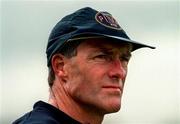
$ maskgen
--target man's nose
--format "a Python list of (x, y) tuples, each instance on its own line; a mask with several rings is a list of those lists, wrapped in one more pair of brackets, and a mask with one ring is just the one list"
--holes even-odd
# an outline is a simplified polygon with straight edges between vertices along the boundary
[(110, 78), (114, 78), (119, 80), (120, 79), (124, 80), (126, 76), (127, 72), (127, 70), (124, 66), (123, 68), (122, 62), (118, 59), (112, 61), (109, 73)]

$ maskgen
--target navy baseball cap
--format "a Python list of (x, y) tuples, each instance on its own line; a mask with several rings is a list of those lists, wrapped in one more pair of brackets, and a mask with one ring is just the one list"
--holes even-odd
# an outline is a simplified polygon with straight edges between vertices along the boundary
[(100, 12), (89, 7), (85, 7), (85, 8), (80, 9), (71, 14), (66, 16), (59, 21), (55, 26), (52, 31), (49, 37), (46, 51), (47, 57), (47, 65), (50, 66), (52, 56), (63, 48), (64, 44), (65, 44), (70, 41), (76, 42), (74, 41), (77, 41), (73, 39), (85, 39), (96, 37), (101, 37), (114, 39), (112, 41), (120, 42), (124, 42), (131, 43), (133, 46), (133, 51), (140, 48), (145, 47), (155, 49), (155, 47), (144, 44), (131, 40), (126, 33), (120, 26), (110, 13), (106, 12)]

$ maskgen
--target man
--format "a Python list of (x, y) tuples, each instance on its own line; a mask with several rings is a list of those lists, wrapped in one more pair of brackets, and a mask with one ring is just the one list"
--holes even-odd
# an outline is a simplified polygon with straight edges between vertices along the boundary
[(99, 12), (91, 8), (87, 7), (79, 10), (65, 17), (56, 24), (50, 35), (46, 51), (47, 55), (49, 74), (48, 80), (50, 88), (50, 95), (48, 103), (40, 101), (35, 104), (33, 110), (14, 122), (13, 124), (101, 124), (105, 114), (116, 112), (120, 110), (121, 106), (121, 99), (125, 80), (127, 73), (128, 62), (129, 62), (131, 56), (131, 52), (137, 49), (144, 47), (154, 48), (154, 47), (139, 43), (131, 40), (119, 25), (112, 15), (106, 12)]

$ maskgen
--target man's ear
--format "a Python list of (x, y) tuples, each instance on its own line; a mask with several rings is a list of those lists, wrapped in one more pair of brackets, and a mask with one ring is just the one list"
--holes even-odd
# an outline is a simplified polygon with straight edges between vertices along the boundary
[(65, 57), (63, 55), (59, 54), (55, 54), (55, 56), (54, 54), (51, 60), (51, 64), (55, 74), (56, 75), (60, 76), (61, 78), (65, 76), (66, 74), (64, 70), (65, 61)]

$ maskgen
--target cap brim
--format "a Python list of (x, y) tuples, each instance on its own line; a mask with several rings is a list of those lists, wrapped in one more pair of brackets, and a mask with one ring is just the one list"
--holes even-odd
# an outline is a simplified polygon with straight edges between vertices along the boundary
[(108, 35), (103, 35), (103, 36), (111, 38), (116, 40), (120, 40), (121, 42), (124, 41), (130, 43), (132, 43), (133, 47), (133, 50), (131, 51), (133, 51), (140, 48), (147, 47), (152, 49), (156, 49), (154, 48), (156, 47), (148, 45), (140, 43), (141, 42), (133, 41), (133, 40), (120, 37)]
[(89, 34), (84, 33), (79, 35), (78, 35), (68, 40), (67, 42), (77, 40), (89, 39), (96, 38), (105, 38), (105, 37), (114, 39), (116, 41), (121, 42), (125, 42), (130, 43), (134, 46), (133, 47), (132, 51), (136, 50), (140, 48), (146, 47), (148, 48), (155, 49), (155, 47), (153, 46), (148, 45), (140, 43), (141, 42), (133, 41), (133, 40), (120, 37), (109, 35), (105, 34), (93, 33), (87, 33)]

